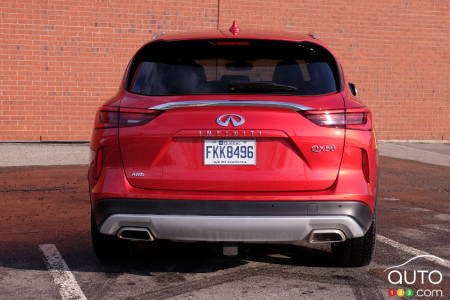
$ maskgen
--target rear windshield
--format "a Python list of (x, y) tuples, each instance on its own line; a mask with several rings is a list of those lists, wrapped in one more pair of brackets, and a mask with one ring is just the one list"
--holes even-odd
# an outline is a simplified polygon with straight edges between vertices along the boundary
[(134, 93), (146, 95), (178, 95), (201, 94), (273, 94), (296, 95), (319, 95), (332, 93), (339, 90), (339, 75), (335, 60), (329, 52), (321, 46), (307, 42), (302, 42), (232, 39), (234, 40), (218, 40), (160, 41), (150, 43), (138, 52), (132, 62), (128, 76), (128, 90)]

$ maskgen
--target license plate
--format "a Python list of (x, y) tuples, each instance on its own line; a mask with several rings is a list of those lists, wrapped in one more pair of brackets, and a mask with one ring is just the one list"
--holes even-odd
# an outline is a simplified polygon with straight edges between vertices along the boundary
[(256, 140), (252, 139), (225, 139), (213, 140), (209, 139), (204, 141), (204, 165), (256, 165)]

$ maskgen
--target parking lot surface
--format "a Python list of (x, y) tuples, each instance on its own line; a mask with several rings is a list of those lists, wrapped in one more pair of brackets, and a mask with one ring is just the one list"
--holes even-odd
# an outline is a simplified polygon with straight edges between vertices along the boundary
[[(65, 142), (55, 143), (25, 143), (0, 143), (0, 167), (15, 166), (60, 165), (80, 165), (89, 163), (89, 144), (85, 142), (63, 143)], [(380, 141), (378, 144), (378, 153), (383, 156), (416, 161), (432, 164), (450, 167), (450, 143), (418, 143), (392, 142)]]
[[(101, 264), (93, 254), (89, 232), (89, 204), (85, 165), (17, 167), (0, 167), (0, 299), (168, 299), (295, 299), (299, 298), (322, 299), (395, 299), (388, 295), (388, 289), (411, 288), (415, 290), (442, 290), (443, 297), (435, 295), (434, 299), (450, 299), (450, 167), (434, 165), (385, 157), (381, 157), (380, 193), (378, 203), (378, 240), (374, 262), (367, 267), (350, 269), (335, 266), (328, 247), (304, 245), (240, 245), (238, 257), (223, 257), (221, 244), (190, 243), (134, 244), (129, 249), (129, 255), (114, 264)], [(399, 265), (419, 254), (439, 256), (442, 260), (417, 259), (406, 266), (408, 270), (437, 270), (444, 276), (438, 285), (417, 281), (413, 284), (393, 285), (388, 281), (386, 268)], [(415, 297), (411, 298), (430, 299), (434, 297)]]

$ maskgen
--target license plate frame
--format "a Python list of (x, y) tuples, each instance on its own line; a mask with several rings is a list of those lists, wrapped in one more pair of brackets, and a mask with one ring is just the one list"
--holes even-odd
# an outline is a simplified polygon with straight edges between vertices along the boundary
[[(257, 146), (256, 139), (205, 139), (203, 143), (203, 164), (207, 166), (215, 165), (222, 166), (252, 166), (256, 165), (256, 152)], [(231, 152), (231, 158), (230, 155), (230, 150)]]

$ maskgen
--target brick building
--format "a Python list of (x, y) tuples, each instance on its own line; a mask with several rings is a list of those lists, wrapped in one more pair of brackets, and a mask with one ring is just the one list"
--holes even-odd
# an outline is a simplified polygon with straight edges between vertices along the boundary
[(316, 33), (337, 55), (343, 65), (349, 80), (357, 84), (361, 97), (372, 109), (379, 139), (450, 141), (450, 0), (373, 0), (369, 1), (325, 0), (312, 1), (296, 0), (259, 1), (239, 0), (140, 1), (74, 0), (3, 0), (0, 4), (0, 141), (84, 141), (89, 140), (95, 111), (98, 105), (115, 93), (127, 63), (136, 50), (158, 32), (190, 31), (215, 28), (227, 29), (234, 18), (239, 21), (241, 28), (252, 28)]

